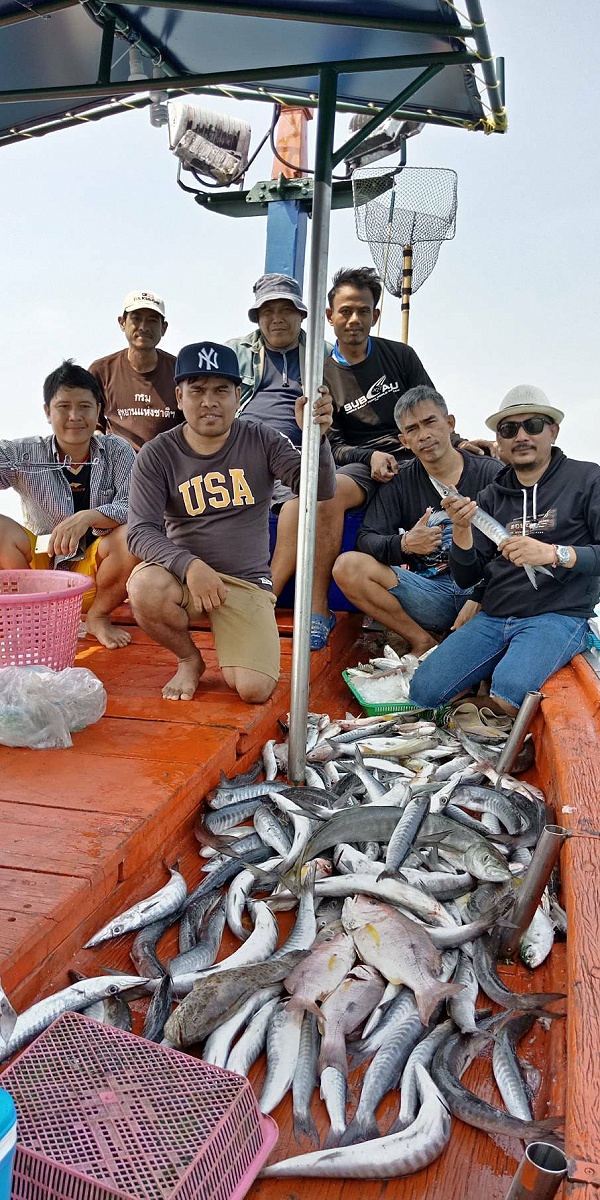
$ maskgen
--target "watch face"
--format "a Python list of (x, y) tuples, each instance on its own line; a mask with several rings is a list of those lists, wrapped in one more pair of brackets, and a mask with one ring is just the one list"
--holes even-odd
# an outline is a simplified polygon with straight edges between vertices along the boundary
[(562, 546), (557, 546), (556, 551), (558, 562), (562, 565), (567, 565), (570, 560), (570, 553), (568, 547)]

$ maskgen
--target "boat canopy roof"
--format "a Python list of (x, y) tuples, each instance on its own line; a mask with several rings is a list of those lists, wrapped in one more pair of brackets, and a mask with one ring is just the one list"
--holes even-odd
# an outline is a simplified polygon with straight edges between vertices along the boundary
[[(400, 116), (494, 132), (505, 128), (502, 87), (490, 50), (479, 0), (461, 0), (467, 19), (462, 18), (450, 0), (345, 0), (223, 0), (207, 4), (200, 0), (150, 0), (144, 5), (86, 0), (0, 0), (0, 145), (89, 120), (98, 119), (149, 103), (148, 91), (141, 92), (139, 74), (132, 81), (129, 48), (138, 46), (143, 70), (154, 87), (174, 95), (192, 91), (316, 106), (318, 99), (320, 66), (331, 63), (337, 73), (337, 109), (373, 113), (401, 96)], [(429, 66), (440, 66), (438, 73), (416, 83)]]

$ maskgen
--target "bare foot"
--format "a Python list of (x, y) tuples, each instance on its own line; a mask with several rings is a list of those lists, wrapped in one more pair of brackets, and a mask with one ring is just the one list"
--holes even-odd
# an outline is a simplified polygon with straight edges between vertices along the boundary
[(178, 669), (176, 673), (166, 684), (162, 690), (162, 697), (169, 700), (192, 700), (201, 677), (205, 670), (205, 664), (199, 651), (194, 655), (178, 661)]
[(131, 640), (131, 634), (124, 629), (113, 626), (108, 615), (94, 615), (89, 611), (86, 621), (86, 627), (87, 633), (95, 637), (104, 646), (110, 649), (120, 648), (128, 644)]
[(438, 639), (431, 635), (425, 634), (423, 638), (411, 646), (410, 653), (416, 657), (420, 657), (431, 649), (439, 644)]

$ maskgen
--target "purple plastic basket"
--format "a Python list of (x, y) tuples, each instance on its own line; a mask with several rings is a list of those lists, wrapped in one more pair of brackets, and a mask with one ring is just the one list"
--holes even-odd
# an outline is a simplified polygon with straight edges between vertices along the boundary
[(192, 1057), (72, 1013), (65, 1013), (37, 1038), (2, 1075), (2, 1085), (13, 1097), (18, 1113), (18, 1140), (13, 1173), (12, 1200), (242, 1200), (275, 1143), (278, 1133), (275, 1121), (262, 1115), (248, 1080)]

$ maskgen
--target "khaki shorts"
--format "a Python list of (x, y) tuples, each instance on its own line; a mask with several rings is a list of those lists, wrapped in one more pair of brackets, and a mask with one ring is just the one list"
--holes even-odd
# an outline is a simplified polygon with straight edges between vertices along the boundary
[[(61, 569), (85, 575), (95, 581), (98, 564), (97, 559), (100, 540), (99, 536), (88, 546), (82, 558), (67, 564)], [(44, 570), (53, 569), (53, 562), (46, 553), (36, 551), (37, 536), (28, 529), (24, 529), (28, 536), (31, 548), (31, 556), (30, 565), (31, 569)], [(82, 616), (88, 612), (96, 596), (96, 585), (83, 594)]]
[(194, 608), (187, 585), (159, 564), (151, 562), (141, 562), (134, 567), (129, 580), (149, 566), (160, 566), (181, 588), (181, 604), (191, 620), (197, 620), (206, 615), (210, 624), (220, 669), (234, 667), (253, 670), (278, 681), (280, 672), (280, 642), (274, 610), (276, 601), (274, 594), (254, 584), (228, 574), (218, 573), (228, 589), (226, 600), (216, 609), (207, 614)]

